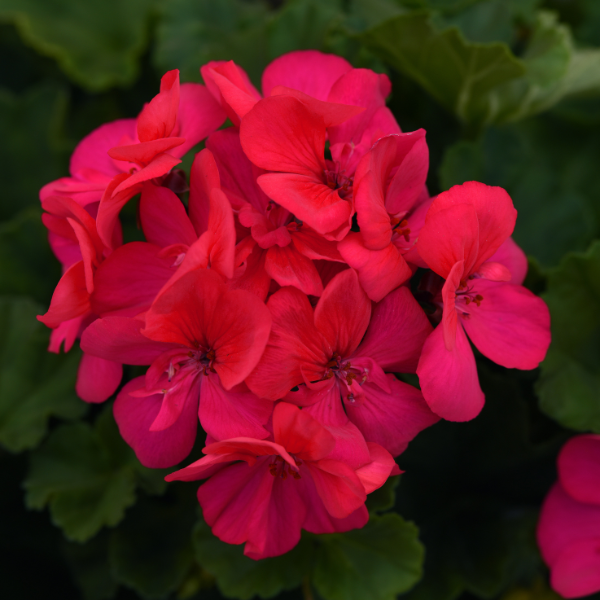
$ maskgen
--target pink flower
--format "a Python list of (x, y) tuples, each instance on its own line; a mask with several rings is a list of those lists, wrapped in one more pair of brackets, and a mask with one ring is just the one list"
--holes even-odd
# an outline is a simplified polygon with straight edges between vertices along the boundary
[(127, 165), (126, 172), (116, 175), (105, 189), (101, 199), (97, 217), (99, 234), (108, 246), (117, 215), (125, 203), (137, 193), (144, 182), (164, 176), (175, 166), (181, 162), (180, 157), (222, 124), (226, 117), (224, 112), (205, 87), (199, 84), (185, 84), (180, 87), (178, 70), (168, 71), (162, 78), (160, 92), (143, 109), (137, 119), (137, 140), (125, 140), (108, 150), (108, 156), (122, 165)]
[[(196, 410), (204, 430), (216, 440), (245, 435), (261, 438), (269, 434), (263, 427), (272, 412), (272, 403), (259, 399), (248, 391), (243, 382), (259, 360), (269, 336), (271, 320), (268, 310), (258, 298), (244, 290), (230, 290), (216, 272), (200, 269), (187, 273), (160, 293), (145, 316), (145, 321), (121, 317), (107, 317), (96, 321), (86, 329), (80, 344), (85, 351), (105, 359), (130, 364), (151, 364), (145, 378), (145, 389), (138, 383), (120, 393), (115, 414), (124, 439), (131, 444), (143, 463), (151, 467), (159, 466), (151, 461), (153, 438), (149, 433), (171, 429), (166, 443), (180, 444), (177, 439), (181, 425), (173, 426)], [(151, 397), (143, 412), (159, 405), (148, 432), (144, 419), (136, 417), (140, 406), (138, 397)], [(184, 447), (174, 464), (185, 458), (193, 442), (193, 436), (188, 446)]]
[(337, 245), (340, 252), (349, 265), (357, 270), (361, 284), (371, 299), (379, 302), (388, 293), (409, 279), (412, 273), (403, 256), (413, 248), (428, 207), (425, 185), (428, 167), (428, 150), (423, 129), (415, 132), (391, 135), (379, 139), (359, 163), (354, 180), (354, 196), (360, 233), (351, 233)]
[(367, 494), (383, 485), (388, 475), (400, 473), (391, 456), (376, 444), (369, 444), (370, 458), (355, 469), (342, 461), (329, 458), (335, 445), (334, 437), (305, 411), (286, 403), (280, 403), (275, 408), (273, 416), (273, 434), (270, 440), (258, 440), (247, 437), (235, 438), (208, 445), (203, 451), (207, 456), (166, 477), (167, 481), (179, 480), (188, 481), (209, 478), (198, 490), (198, 499), (202, 507), (204, 518), (218, 538), (230, 544), (245, 544), (244, 554), (254, 559), (280, 555), (288, 551), (299, 542), (301, 529), (316, 533), (341, 532), (364, 526), (369, 517), (364, 504)]
[[(360, 452), (362, 434), (366, 440), (378, 443), (394, 455), (399, 454), (417, 433), (438, 420), (428, 409), (419, 391), (384, 372), (414, 372), (422, 345), (431, 330), (431, 325), (407, 288), (401, 288), (390, 294), (373, 309), (353, 270), (347, 270), (335, 276), (327, 286), (314, 311), (305, 295), (293, 288), (284, 288), (274, 294), (267, 303), (273, 318), (272, 332), (264, 353), (257, 367), (247, 380), (248, 386), (259, 395), (274, 400), (282, 398), (306, 407), (307, 411), (335, 433), (341, 447), (351, 446), (356, 452)], [(299, 391), (290, 393), (293, 387), (302, 385)]]
[(551, 586), (564, 598), (575, 598), (589, 595), (600, 591), (600, 435), (580, 435), (569, 440), (562, 449), (558, 458), (559, 481), (553, 486), (542, 507), (537, 532), (538, 543), (543, 557), (551, 571)]
[(208, 266), (226, 278), (232, 277), (234, 268), (235, 234), (233, 214), (227, 199), (221, 190), (216, 164), (209, 150), (204, 150), (196, 156), (191, 169), (188, 215), (182, 202), (170, 189), (145, 182), (142, 192), (139, 212), (141, 223), (147, 242), (133, 242), (116, 249), (102, 264), (96, 274), (96, 286), (91, 298), (92, 309), (100, 316), (116, 315), (133, 317), (148, 309), (158, 293), (168, 282), (172, 283), (191, 270)]
[(417, 243), (418, 252), (432, 270), (446, 280), (438, 302), (443, 303), (442, 322), (425, 342), (417, 371), (425, 399), (435, 413), (449, 420), (464, 421), (474, 418), (481, 410), (485, 399), (479, 385), (474, 357), (465, 333), (483, 354), (498, 364), (508, 368), (533, 369), (543, 360), (550, 342), (549, 312), (545, 302), (521, 286), (508, 283), (513, 276), (506, 265), (491, 260), (512, 232), (516, 218), (516, 211), (509, 196), (503, 189), (469, 181), (439, 195), (431, 205)]
[[(213, 133), (207, 142), (207, 146), (215, 155), (219, 170), (223, 177), (223, 190), (236, 208), (240, 224), (250, 229), (250, 239), (242, 239), (238, 250), (253, 254), (260, 267), (254, 272), (248, 272), (247, 268), (236, 273), (234, 286), (262, 290), (261, 298), (266, 298), (269, 283), (272, 278), (281, 286), (292, 285), (307, 294), (319, 296), (323, 289), (322, 282), (313, 260), (343, 261), (334, 242), (327, 240), (297, 219), (285, 209), (269, 199), (256, 183), (256, 177), (265, 172), (253, 165), (244, 154), (240, 144), (238, 131), (231, 128)], [(247, 281), (249, 274), (254, 279), (251, 283)]]

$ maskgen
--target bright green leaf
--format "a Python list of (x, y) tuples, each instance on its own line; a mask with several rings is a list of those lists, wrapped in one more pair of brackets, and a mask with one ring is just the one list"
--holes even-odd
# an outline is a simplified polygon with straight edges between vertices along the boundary
[(219, 588), (225, 596), (247, 600), (257, 595), (263, 598), (271, 598), (283, 590), (291, 589), (298, 586), (310, 568), (312, 545), (310, 540), (303, 538), (297, 546), (289, 552), (281, 556), (255, 561), (243, 555), (243, 545), (232, 545), (221, 541), (213, 535), (208, 525), (200, 520), (195, 527), (193, 540), (197, 559), (201, 566), (215, 577)]
[(63, 69), (75, 82), (91, 90), (102, 90), (131, 83), (137, 75), (139, 58), (147, 45), (147, 30), (150, 12), (156, 0), (104, 0), (100, 2), (81, 2), (66, 0), (0, 0), (0, 20), (14, 22), (25, 42), (42, 54), (55, 58)]
[(111, 535), (109, 552), (110, 562), (114, 576), (121, 583), (132, 588), (145, 598), (164, 598), (179, 587), (193, 563), (193, 551), (191, 541), (192, 529), (196, 516), (197, 500), (189, 488), (178, 498), (166, 497), (158, 498), (144, 497), (127, 513), (127, 517)]
[(363, 36), (364, 43), (384, 60), (419, 83), (444, 106), (464, 122), (474, 126), (492, 121), (497, 110), (490, 93), (497, 87), (524, 74), (525, 66), (513, 56), (507, 46), (501, 43), (482, 44), (468, 42), (457, 28), (453, 27), (440, 32), (435, 30), (427, 12), (415, 12), (396, 17), (368, 30)]
[(199, 67), (212, 60), (233, 60), (246, 70), (255, 83), (260, 82), (260, 76), (268, 61), (266, 31), (268, 12), (266, 4), (262, 2), (249, 3), (241, 0), (168, 0), (162, 4), (160, 24), (157, 31), (157, 43), (154, 59), (155, 64), (162, 70), (177, 68), (181, 69), (181, 78), (186, 81), (201, 81)]
[(0, 151), (0, 159), (4, 172), (12, 175), (3, 179), (3, 200), (0, 204), (0, 220), (9, 218), (28, 206), (39, 206), (38, 192), (41, 187), (50, 181), (64, 175), (67, 169), (64, 140), (62, 136), (62, 124), (67, 106), (66, 92), (60, 87), (49, 85), (42, 85), (18, 96), (0, 89), (0, 137), (3, 141)]
[(76, 351), (59, 355), (47, 352), (50, 331), (36, 319), (36, 315), (45, 313), (45, 309), (26, 298), (2, 297), (0, 304), (0, 443), (13, 452), (17, 452), (35, 447), (45, 435), (49, 416), (71, 419), (81, 416), (85, 410), (85, 404), (75, 396), (74, 389), (80, 353)]
[(372, 517), (364, 528), (350, 531), (342, 534), (330, 534), (319, 536), (312, 581), (319, 594), (326, 600), (393, 600), (399, 594), (407, 591), (418, 582), (422, 574), (422, 565), (424, 557), (424, 548), (418, 540), (418, 529), (414, 524), (404, 521), (399, 515), (390, 513), (380, 517)]
[(70, 540), (85, 541), (93, 536), (104, 526), (114, 526), (122, 520), (126, 509), (135, 502), (135, 490), (140, 472), (148, 470), (139, 464), (133, 452), (120, 437), (112, 415), (112, 407), (107, 407), (97, 420), (94, 427), (84, 422), (61, 426), (51, 434), (46, 442), (32, 454), (30, 473), (24, 483), (27, 506), (39, 510), (48, 503), (53, 522), (62, 529)]
[(552, 328), (552, 342), (546, 359), (542, 364), (541, 376), (537, 389), (542, 410), (563, 425), (576, 430), (600, 432), (600, 242), (595, 242), (586, 254), (568, 254), (558, 267), (548, 272), (548, 287), (544, 298), (550, 307)]

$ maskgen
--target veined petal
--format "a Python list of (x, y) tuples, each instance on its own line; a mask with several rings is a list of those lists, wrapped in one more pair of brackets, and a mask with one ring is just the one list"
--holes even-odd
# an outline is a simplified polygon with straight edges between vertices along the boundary
[(100, 403), (105, 401), (117, 390), (122, 378), (123, 371), (121, 363), (108, 360), (88, 354), (84, 352), (79, 365), (76, 384), (75, 388), (78, 396), (85, 401), (91, 403)]
[(352, 69), (351, 64), (341, 57), (331, 54), (327, 54), (314, 50), (300, 50), (287, 53), (271, 62), (265, 69), (262, 76), (262, 88), (264, 96), (269, 96), (274, 86), (286, 86), (305, 93), (317, 99), (326, 101), (332, 86), (340, 77)]
[(508, 368), (531, 369), (536, 368), (545, 357), (550, 341), (550, 315), (546, 303), (524, 287), (481, 280), (473, 280), (473, 293), (484, 296), (478, 307), (473, 301), (464, 309), (469, 311), (462, 319), (462, 323), (475, 346), (486, 356), (498, 364)]
[(417, 369), (422, 392), (427, 403), (433, 412), (445, 419), (453, 421), (467, 421), (476, 417), (482, 409), (484, 402), (484, 396), (479, 385), (474, 355), (462, 327), (457, 328), (456, 343), (452, 351), (446, 349), (443, 338), (443, 327), (438, 326), (427, 339), (424, 345)]
[(150, 431), (150, 426), (154, 422), (162, 404), (163, 394), (156, 394), (142, 397), (130, 395), (130, 392), (145, 388), (143, 375), (127, 383), (119, 393), (113, 407), (114, 414), (121, 436), (134, 450), (138, 458), (143, 465), (150, 468), (166, 468), (174, 466), (187, 457), (193, 446), (196, 437), (197, 425), (196, 406), (192, 401), (186, 404), (179, 419), (170, 427), (161, 431)]
[(370, 357), (386, 371), (410, 373), (415, 372), (424, 342), (433, 330), (423, 310), (406, 287), (400, 287), (389, 294), (380, 302), (374, 306), (371, 320), (364, 338), (354, 355)]
[(325, 289), (315, 309), (315, 325), (327, 341), (332, 350), (343, 358), (351, 355), (358, 346), (368, 327), (371, 315), (371, 303), (367, 295), (361, 287), (355, 272), (350, 269), (335, 276)]

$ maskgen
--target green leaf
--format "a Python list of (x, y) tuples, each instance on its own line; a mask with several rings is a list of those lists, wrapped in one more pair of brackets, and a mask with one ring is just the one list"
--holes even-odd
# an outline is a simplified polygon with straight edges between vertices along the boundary
[(75, 396), (74, 388), (80, 352), (74, 351), (66, 355), (59, 355), (47, 352), (49, 330), (36, 319), (36, 315), (44, 313), (44, 309), (27, 298), (1, 297), (0, 302), (0, 443), (12, 452), (18, 452), (35, 447), (46, 434), (48, 420), (50, 416), (72, 419), (79, 417), (86, 411), (86, 405)]
[(364, 43), (383, 60), (418, 82), (445, 107), (465, 123), (477, 127), (492, 120), (497, 110), (491, 93), (502, 84), (525, 74), (525, 66), (514, 57), (506, 45), (501, 43), (481, 44), (466, 41), (459, 29), (454, 27), (438, 32), (432, 24), (428, 13), (420, 11), (398, 16), (368, 30), (362, 37)]
[(541, 410), (567, 428), (583, 431), (594, 431), (600, 433), (600, 308), (600, 242), (596, 241), (585, 254), (568, 254), (556, 268), (548, 272), (547, 292), (543, 296), (550, 309), (552, 328), (552, 342), (545, 361), (541, 364), (541, 377), (537, 387)]
[(396, 490), (400, 481), (400, 476), (395, 476), (393, 477), (389, 477), (383, 486), (372, 492), (367, 497), (366, 505), (370, 513), (377, 512), (383, 512), (392, 508), (395, 504)]
[(3, 183), (3, 201), (0, 205), (0, 220), (9, 218), (28, 206), (39, 206), (38, 192), (41, 187), (50, 181), (64, 175), (67, 169), (65, 141), (62, 136), (62, 126), (67, 106), (67, 96), (63, 88), (52, 85), (41, 85), (19, 96), (0, 89), (0, 136), (3, 141), (0, 151), (0, 160), (5, 173), (10, 173), (11, 177), (5, 177)]
[(399, 515), (390, 513), (380, 517), (372, 517), (364, 528), (351, 531), (341, 534), (328, 534), (317, 537), (319, 544), (317, 551), (312, 581), (318, 593), (326, 600), (394, 600), (399, 593), (406, 592), (418, 582), (421, 576), (424, 556), (424, 549), (418, 540), (418, 529), (414, 524), (404, 521)]
[(112, 575), (108, 560), (108, 550), (109, 536), (108, 532), (104, 531), (85, 544), (74, 542), (65, 542), (64, 549), (68, 564), (75, 580), (82, 592), (83, 600), (109, 600), (115, 596), (118, 585)]
[(147, 28), (151, 9), (156, 0), (105, 0), (101, 2), (75, 2), (68, 0), (0, 0), (0, 20), (13, 22), (18, 29), (24, 41), (35, 48), (38, 52), (56, 59), (61, 67), (75, 82), (88, 89), (97, 91), (131, 83), (137, 75), (139, 58), (147, 45)]
[(541, 117), (513, 125), (489, 129), (478, 142), (459, 142), (447, 149), (440, 170), (440, 185), (443, 190), (471, 179), (506, 188), (519, 213), (513, 237), (528, 255), (532, 255), (544, 266), (556, 265), (565, 253), (572, 250), (584, 250), (600, 231), (600, 204), (597, 200), (599, 189), (596, 173), (600, 154), (600, 145), (597, 134), (588, 128)]
[(0, 294), (28, 295), (45, 304), (48, 303), (56, 285), (61, 276), (59, 262), (54, 258), (48, 243), (48, 233), (41, 220), (42, 209), (38, 207), (32, 207), (21, 212), (10, 221), (0, 224), (0, 271), (2, 275), (0, 279)]
[(268, 32), (269, 38), (269, 57), (274, 58), (292, 50), (308, 49), (327, 50), (328, 37), (334, 27), (342, 22), (343, 17), (341, 0), (290, 0), (276, 15), (269, 24)]
[(256, 83), (260, 81), (261, 74), (268, 61), (266, 32), (268, 12), (266, 4), (262, 2), (245, 2), (240, 0), (168, 0), (161, 5), (161, 19), (157, 31), (157, 44), (153, 60), (160, 70), (180, 68), (183, 81), (201, 81), (199, 67), (212, 60), (233, 60), (247, 71), (252, 80)]
[(92, 537), (104, 526), (114, 526), (122, 520), (126, 508), (135, 503), (135, 490), (139, 472), (147, 470), (139, 464), (133, 452), (120, 437), (112, 415), (112, 407), (107, 407), (97, 420), (94, 427), (82, 422), (59, 426), (43, 445), (32, 454), (30, 471), (24, 485), (27, 492), (26, 501), (29, 508), (40, 509), (48, 504), (53, 522), (62, 529), (69, 539), (82, 542)]
[(299, 544), (289, 552), (281, 556), (255, 561), (243, 555), (243, 546), (224, 543), (214, 536), (206, 522), (199, 521), (194, 530), (193, 539), (196, 557), (201, 566), (215, 577), (220, 590), (225, 596), (247, 600), (257, 595), (263, 598), (271, 598), (283, 590), (296, 588), (309, 571), (313, 547), (311, 541), (303, 537)]
[(196, 517), (197, 500), (187, 487), (184, 496), (180, 494), (179, 498), (166, 497), (158, 498), (144, 497), (128, 513), (126, 518), (111, 535), (109, 552), (110, 562), (115, 578), (121, 583), (132, 588), (145, 598), (163, 598), (180, 587), (193, 562), (193, 551), (191, 541), (192, 530)]

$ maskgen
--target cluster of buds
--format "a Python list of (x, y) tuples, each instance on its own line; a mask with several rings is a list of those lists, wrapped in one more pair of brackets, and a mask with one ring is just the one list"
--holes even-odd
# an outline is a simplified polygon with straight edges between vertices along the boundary
[[(255, 559), (282, 554), (297, 544), (302, 529), (317, 533), (339, 532), (363, 526), (369, 520), (364, 499), (399, 470), (394, 460), (417, 434), (442, 418), (459, 421), (475, 418), (484, 401), (468, 336), (481, 353), (502, 366), (531, 370), (543, 359), (550, 340), (548, 311), (544, 302), (522, 286), (528, 264), (511, 237), (517, 214), (506, 191), (471, 181), (430, 199), (426, 186), (428, 150), (423, 129), (404, 134), (384, 102), (392, 89), (387, 76), (352, 67), (344, 58), (303, 50), (273, 60), (262, 76), (262, 95), (234, 62), (212, 62), (200, 68), (206, 85), (180, 84), (177, 70), (163, 75), (160, 91), (136, 117), (105, 124), (82, 140), (71, 159), (71, 176), (49, 183), (40, 193), (51, 246), (65, 269), (46, 314), (38, 318), (53, 330), (50, 350), (69, 349), (78, 338), (83, 351), (76, 391), (87, 402), (103, 402), (120, 387), (123, 364), (150, 366), (145, 375), (131, 380), (119, 390), (113, 409), (121, 434), (144, 465), (154, 468), (173, 467), (189, 456), (200, 424), (207, 437), (203, 458), (168, 476), (168, 481), (206, 479), (197, 492), (205, 520), (222, 541), (245, 545), (245, 554)], [(139, 194), (139, 223), (146, 240), (124, 243), (119, 214), (124, 205)], [(204, 139), (206, 147), (195, 156), (189, 176), (175, 168), (183, 155)], [(420, 390), (395, 377), (399, 373), (417, 373)]]

